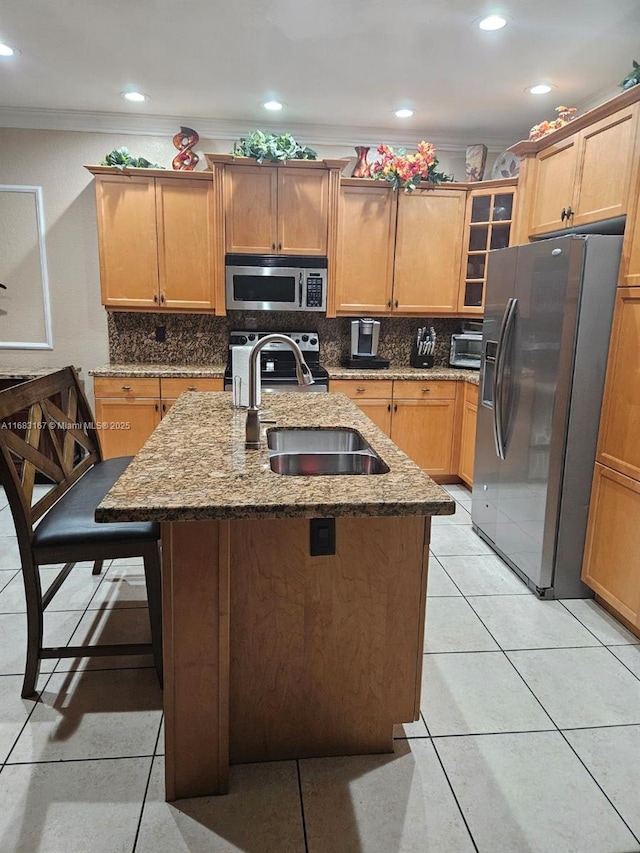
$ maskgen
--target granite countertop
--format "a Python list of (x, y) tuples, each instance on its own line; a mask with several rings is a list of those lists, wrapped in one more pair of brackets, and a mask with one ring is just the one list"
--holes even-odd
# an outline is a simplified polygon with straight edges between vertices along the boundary
[[(429, 369), (421, 369), (408, 366), (397, 366), (381, 370), (365, 370), (351, 369), (340, 366), (326, 366), (330, 379), (379, 380), (461, 380), (477, 385), (479, 381), (479, 371), (447, 367), (436, 367)], [(225, 366), (221, 364), (209, 365), (173, 365), (151, 364), (111, 364), (89, 370), (89, 375), (96, 377), (179, 378), (220, 378), (224, 376)]]
[(89, 375), (96, 377), (102, 377), (169, 378), (223, 378), (226, 365), (222, 364), (204, 365), (171, 365), (146, 363), (144, 364), (111, 364), (89, 370)]
[[(63, 368), (53, 367), (30, 368), (10, 367), (0, 367), (0, 380), (22, 380), (26, 381), (32, 379), (48, 375), (56, 372)], [(75, 369), (80, 373), (80, 368)]]
[(340, 366), (327, 367), (330, 379), (377, 380), (415, 380), (419, 381), (432, 380), (448, 380), (452, 381), (459, 380), (479, 385), (479, 371), (466, 369), (447, 367), (435, 367), (427, 369), (416, 368), (408, 366), (391, 366), (387, 369), (373, 370), (365, 370), (353, 369)]
[(351, 427), (360, 432), (391, 470), (387, 474), (346, 476), (283, 476), (270, 471), (266, 440), (258, 451), (244, 449), (246, 411), (231, 408), (229, 393), (189, 392), (182, 395), (96, 510), (96, 521), (191, 521), (208, 519), (329, 517), (334, 516), (414, 516), (454, 514), (456, 503), (367, 418), (344, 394), (272, 393), (261, 413), (263, 422), (269, 420), (276, 424), (263, 423), (262, 432), (274, 426), (309, 427)]

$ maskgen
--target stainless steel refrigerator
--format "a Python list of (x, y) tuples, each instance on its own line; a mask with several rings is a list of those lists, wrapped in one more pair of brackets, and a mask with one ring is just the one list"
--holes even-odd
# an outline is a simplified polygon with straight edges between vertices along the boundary
[(570, 235), (491, 252), (489, 256), (472, 501), (472, 520), (475, 531), (543, 598), (589, 597), (593, 594), (580, 580), (582, 561), (611, 324), (623, 237), (608, 235)]

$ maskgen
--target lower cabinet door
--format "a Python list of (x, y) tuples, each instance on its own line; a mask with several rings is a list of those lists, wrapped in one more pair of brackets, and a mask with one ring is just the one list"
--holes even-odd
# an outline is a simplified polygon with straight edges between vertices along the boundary
[(95, 400), (95, 413), (104, 458), (135, 455), (149, 437), (161, 420), (161, 405), (159, 399), (143, 399), (103, 398)]
[(463, 410), (460, 449), (459, 469), (458, 473), (461, 478), (468, 486), (472, 486), (473, 478), (475, 449), (476, 428), (477, 420), (477, 407), (465, 401)]
[(455, 426), (455, 400), (401, 400), (393, 403), (391, 438), (407, 455), (430, 475), (450, 475), (457, 472), (452, 471), (453, 449)]
[(372, 420), (387, 436), (391, 436), (391, 420), (392, 404), (390, 399), (382, 399), (370, 400), (362, 399), (357, 401), (358, 408)]
[(595, 467), (582, 575), (582, 580), (631, 624), (640, 627), (640, 572), (638, 568), (640, 549), (640, 483), (613, 470), (596, 463)]

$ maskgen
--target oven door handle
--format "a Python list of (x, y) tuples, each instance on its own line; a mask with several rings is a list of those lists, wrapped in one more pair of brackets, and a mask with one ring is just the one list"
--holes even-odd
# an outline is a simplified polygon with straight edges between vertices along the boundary
[(303, 274), (301, 270), (299, 273), (299, 307), (302, 308), (303, 286)]

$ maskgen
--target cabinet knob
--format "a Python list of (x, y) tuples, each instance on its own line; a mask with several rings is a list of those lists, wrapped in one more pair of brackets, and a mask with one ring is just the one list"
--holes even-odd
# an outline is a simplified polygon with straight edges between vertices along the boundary
[(164, 294), (161, 294), (160, 297), (160, 302), (163, 303), (165, 302), (165, 298)]
[(392, 301), (390, 300), (388, 300), (387, 304), (388, 308), (391, 308), (392, 306)]
[(272, 250), (276, 251), (275, 250), (276, 248), (276, 244), (274, 243), (273, 243), (271, 245)]
[(154, 303), (157, 303), (158, 301), (158, 295), (154, 293), (153, 298)]
[(156, 412), (160, 411), (159, 410), (159, 404), (155, 404), (155, 406), (154, 407)]
[(357, 393), (364, 393), (366, 389), (363, 387), (357, 387), (356, 390)]
[(187, 389), (189, 391), (197, 391), (197, 387), (195, 386), (188, 386)]
[(568, 208), (567, 206), (566, 213), (567, 219), (573, 216), (574, 215), (574, 211), (572, 209), (570, 205)]
[(397, 309), (399, 306), (399, 301), (396, 299), (394, 303), (394, 305)]
[(422, 393), (430, 393), (430, 390), (432, 390), (428, 387), (424, 387), (426, 388), (422, 388)]
[(567, 218), (567, 213), (566, 208), (563, 207), (561, 213), (561, 222), (564, 222), (565, 218)]
[(394, 404), (393, 409), (394, 412), (397, 412), (398, 408), (397, 404)]
[(131, 390), (131, 386), (129, 385), (123, 385), (122, 388), (123, 391), (129, 391)]
[(391, 412), (391, 404), (388, 404), (387, 409), (388, 412)]
[(278, 250), (282, 250), (282, 243), (278, 243)]
[(162, 409), (163, 413), (166, 413), (167, 409), (166, 408), (166, 404), (163, 403), (162, 405)]

